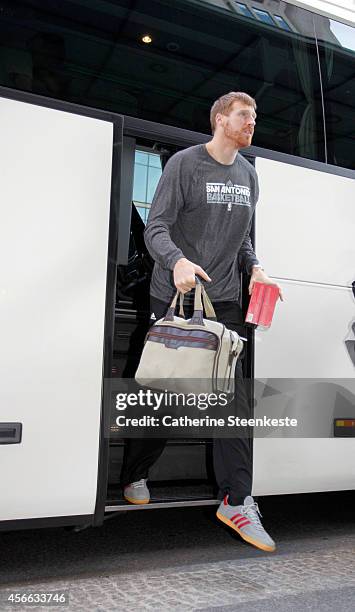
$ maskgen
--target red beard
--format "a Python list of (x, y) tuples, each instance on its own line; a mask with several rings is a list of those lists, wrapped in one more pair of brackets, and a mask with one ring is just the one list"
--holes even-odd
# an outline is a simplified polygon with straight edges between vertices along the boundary
[(251, 144), (252, 134), (246, 134), (241, 130), (234, 130), (230, 128), (229, 124), (224, 125), (224, 132), (226, 137), (232, 140), (238, 148), (249, 146)]

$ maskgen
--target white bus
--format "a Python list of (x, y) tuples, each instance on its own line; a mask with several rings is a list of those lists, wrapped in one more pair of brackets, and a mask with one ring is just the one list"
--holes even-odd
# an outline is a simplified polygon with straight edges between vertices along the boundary
[[(56, 38), (30, 37), (35, 67), (30, 88), (22, 72), (10, 83), (3, 78), (0, 90), (1, 158), (1, 236), (0, 463), (1, 467), (0, 530), (53, 525), (101, 525), (107, 512), (216, 504), (210, 465), (211, 440), (170, 440), (161, 458), (152, 469), (152, 502), (146, 506), (131, 506), (122, 500), (118, 483), (124, 444), (107, 403), (103, 401), (106, 379), (133, 375), (149, 320), (149, 263), (142, 237), (147, 210), (165, 160), (178, 149), (208, 141), (207, 130), (181, 128), (180, 116), (190, 116), (194, 96), (190, 91), (187, 108), (182, 105), (171, 121), (153, 121), (131, 103), (127, 91), (117, 111), (77, 104), (65, 92), (64, 65), (51, 67), (52, 81), (39, 69), (43, 39), (55, 45)], [(348, 142), (343, 133), (339, 140), (332, 128), (320, 135), (307, 84), (308, 98), (301, 112), (302, 123), (293, 155), (281, 149), (288, 131), (280, 135), (264, 117), (261, 142), (242, 153), (256, 166), (261, 187), (253, 231), (256, 251), (269, 275), (282, 286), (286, 302), (279, 304), (269, 332), (249, 331), (244, 374), (263, 384), (263, 396), (254, 409), (272, 412), (285, 389), (301, 418), (312, 412), (303, 438), (277, 433), (253, 440), (254, 496), (355, 489), (354, 343), (352, 334), (355, 316), (354, 275), (354, 169), (335, 161), (348, 159)], [(280, 33), (294, 46), (304, 40), (286, 10), (281, 17), (286, 25)], [(221, 20), (231, 18), (221, 3), (201, 3), (203, 11)], [(264, 65), (274, 89), (285, 108), (292, 102), (289, 95)], [(296, 391), (282, 386), (285, 379), (306, 380)], [(321, 126), (328, 110), (335, 117), (323, 88)], [(248, 28), (247, 16), (235, 13), (235, 24)], [(249, 63), (238, 84), (246, 85), (253, 66)], [(273, 14), (274, 26), (261, 21), (249, 27), (259, 28), (279, 28)], [(242, 308), (247, 306), (247, 279), (243, 279)], [(301, 48), (294, 51), (299, 72)], [(263, 96), (260, 92), (259, 114), (263, 114)], [(62, 86), (48, 91), (54, 81)], [(257, 384), (250, 390), (257, 396)]]

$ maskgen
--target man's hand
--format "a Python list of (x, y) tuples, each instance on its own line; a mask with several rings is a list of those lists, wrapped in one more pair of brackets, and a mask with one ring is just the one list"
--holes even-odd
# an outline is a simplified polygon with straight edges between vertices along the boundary
[(251, 295), (253, 288), (255, 282), (259, 282), (261, 283), (273, 285), (279, 288), (279, 296), (282, 302), (284, 300), (282, 292), (281, 287), (276, 283), (269, 277), (267, 275), (262, 269), (253, 267), (252, 271), (251, 280), (250, 279), (249, 290), (249, 295)]
[(174, 276), (174, 282), (176, 287), (178, 291), (184, 294), (194, 288), (196, 284), (195, 276), (196, 274), (200, 276), (207, 281), (211, 281), (210, 277), (207, 274), (201, 267), (193, 263), (186, 258), (182, 258), (175, 264), (173, 272)]

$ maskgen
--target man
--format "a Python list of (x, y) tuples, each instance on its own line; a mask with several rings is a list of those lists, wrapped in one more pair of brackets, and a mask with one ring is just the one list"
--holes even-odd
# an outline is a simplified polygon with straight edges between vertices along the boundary
[[(195, 287), (195, 274), (208, 282), (208, 293), (216, 312), (217, 320), (243, 335), (243, 318), (239, 303), (240, 287), (240, 270), (251, 274), (249, 294), (256, 281), (275, 284), (264, 272), (253, 250), (249, 233), (259, 190), (256, 170), (239, 154), (238, 150), (251, 144), (256, 118), (256, 101), (244, 92), (231, 92), (218, 99), (211, 108), (211, 123), (213, 138), (205, 145), (194, 146), (177, 153), (168, 162), (158, 185), (151, 208), (145, 233), (146, 245), (155, 262), (151, 283), (151, 310), (157, 320), (164, 316), (176, 290), (186, 293)], [(217, 512), (217, 517), (237, 532), (244, 540), (266, 551), (274, 551), (275, 545), (260, 523), (258, 506), (251, 496), (252, 484), (252, 466), (249, 441), (245, 438), (214, 440), (214, 466), (217, 483), (224, 498)], [(149, 468), (160, 455), (164, 448), (166, 440), (128, 440), (121, 478), (125, 499), (132, 503), (149, 503), (149, 490), (146, 483)], [(238, 414), (243, 417), (249, 417), (248, 404), (242, 380), (242, 367), (239, 359), (236, 370)]]

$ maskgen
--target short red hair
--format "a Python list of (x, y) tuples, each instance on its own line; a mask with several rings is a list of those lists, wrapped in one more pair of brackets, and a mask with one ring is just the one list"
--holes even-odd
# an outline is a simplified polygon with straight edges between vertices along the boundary
[(243, 103), (256, 109), (256, 103), (254, 99), (249, 94), (242, 92), (231, 92), (222, 96), (216, 100), (213, 104), (211, 108), (210, 114), (210, 118), (212, 133), (213, 134), (215, 130), (216, 124), (216, 116), (218, 113), (228, 115), (232, 107), (234, 102), (238, 101)]

